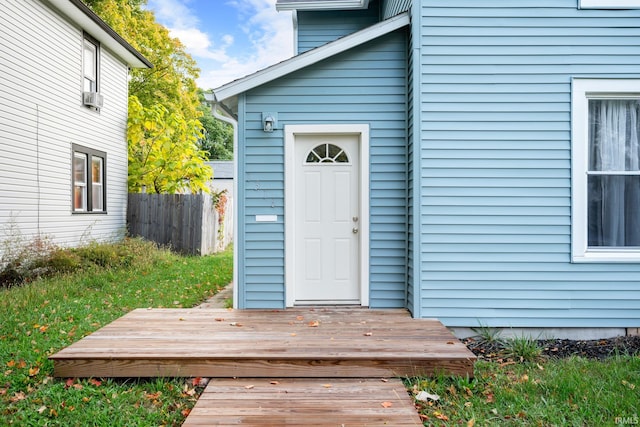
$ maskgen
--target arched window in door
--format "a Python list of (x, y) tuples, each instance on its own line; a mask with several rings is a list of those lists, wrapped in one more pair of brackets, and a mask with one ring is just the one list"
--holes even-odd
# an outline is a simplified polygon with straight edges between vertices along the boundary
[(312, 149), (308, 154), (305, 162), (306, 164), (325, 163), (349, 163), (349, 157), (343, 149), (336, 145), (328, 143), (323, 143)]

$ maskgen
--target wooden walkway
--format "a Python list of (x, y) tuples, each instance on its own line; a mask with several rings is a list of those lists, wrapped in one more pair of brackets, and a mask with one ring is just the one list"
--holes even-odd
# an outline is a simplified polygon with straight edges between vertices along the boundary
[(330, 308), (245, 311), (197, 309), (141, 309), (135, 310), (52, 356), (56, 377), (213, 377), (185, 422), (185, 426), (209, 425), (278, 426), (420, 426), (421, 422), (410, 397), (398, 377), (430, 376), (436, 373), (472, 376), (475, 356), (438, 321), (430, 319), (412, 319), (405, 310), (334, 309)]
[(427, 376), (440, 372), (472, 377), (475, 356), (437, 320), (413, 319), (403, 310), (329, 309), (290, 309), (282, 311), (234, 311), (195, 309), (137, 309), (52, 356), (55, 375), (59, 377), (212, 377), (220, 378), (289, 377), (365, 378)]
[(346, 426), (350, 427), (363, 426), (387, 426), (391, 427), (422, 426), (421, 420), (405, 387), (400, 379), (296, 379), (287, 378), (278, 380), (258, 379), (212, 379), (182, 427), (247, 425), (256, 426)]

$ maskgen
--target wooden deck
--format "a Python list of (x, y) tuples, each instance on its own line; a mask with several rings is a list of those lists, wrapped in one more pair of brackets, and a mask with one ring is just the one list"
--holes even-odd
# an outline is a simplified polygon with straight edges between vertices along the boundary
[(327, 309), (291, 309), (276, 311), (258, 310), (190, 309), (137, 309), (52, 356), (55, 376), (60, 377), (157, 377), (270, 378), (383, 378), (432, 375), (438, 372), (472, 376), (475, 356), (437, 320), (411, 318), (405, 310)]
[(182, 427), (247, 425), (256, 426), (346, 426), (350, 427), (363, 426), (389, 426), (393, 427), (422, 426), (421, 420), (405, 387), (399, 379), (382, 380), (378, 379), (297, 379), (286, 378), (277, 380), (261, 379), (215, 379), (210, 382)]

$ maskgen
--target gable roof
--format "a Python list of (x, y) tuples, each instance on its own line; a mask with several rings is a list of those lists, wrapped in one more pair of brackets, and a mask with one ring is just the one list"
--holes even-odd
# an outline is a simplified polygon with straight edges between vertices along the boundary
[(136, 68), (152, 68), (153, 64), (128, 43), (96, 14), (80, 0), (44, 0), (44, 3), (52, 6), (54, 10), (89, 33), (94, 38), (114, 53), (129, 66)]
[(276, 7), (277, 11), (290, 10), (330, 10), (353, 9), (366, 9), (368, 6), (369, 0), (295, 0), (277, 0)]
[(408, 13), (405, 12), (344, 37), (296, 56), (247, 76), (231, 82), (213, 90), (215, 98), (218, 102), (234, 98), (238, 95), (249, 90), (319, 62), (404, 27), (410, 24)]

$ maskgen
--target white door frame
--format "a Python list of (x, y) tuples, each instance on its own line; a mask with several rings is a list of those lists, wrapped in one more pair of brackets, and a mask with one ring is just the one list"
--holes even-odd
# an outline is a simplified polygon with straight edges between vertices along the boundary
[(360, 254), (359, 271), (361, 295), (359, 303), (363, 306), (369, 306), (369, 124), (316, 124), (312, 125), (284, 125), (285, 157), (284, 161), (285, 171), (285, 280), (286, 306), (291, 308), (295, 303), (295, 267), (296, 263), (295, 244), (295, 160), (295, 135), (357, 135), (359, 139), (360, 165), (359, 188), (360, 198), (359, 203), (360, 209), (359, 236)]

